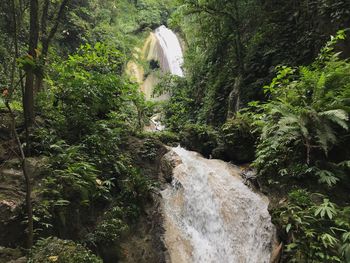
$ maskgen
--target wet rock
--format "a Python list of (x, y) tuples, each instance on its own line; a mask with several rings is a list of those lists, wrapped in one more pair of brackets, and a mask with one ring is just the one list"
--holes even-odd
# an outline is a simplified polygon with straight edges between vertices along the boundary
[(279, 263), (281, 258), (283, 248), (283, 244), (282, 242), (279, 244), (275, 244), (274, 248), (271, 255), (270, 263)]
[(163, 217), (160, 205), (161, 199), (159, 194), (156, 193), (151, 196), (153, 201), (149, 203), (145, 209), (145, 213), (141, 216), (137, 224), (132, 227), (133, 231), (126, 237), (122, 241), (120, 245), (120, 251), (121, 253), (119, 262), (124, 263), (132, 263), (136, 262), (141, 263), (151, 263), (149, 262), (165, 263), (166, 249), (162, 240), (164, 232), (163, 225)]
[(180, 164), (182, 163), (181, 159), (174, 151), (170, 151), (162, 157), (161, 162), (161, 173), (163, 178), (167, 183), (171, 183), (173, 178), (173, 168), (174, 168)]
[[(103, 256), (104, 262), (111, 263), (116, 262), (116, 257), (120, 263), (161, 263), (165, 262), (166, 249), (162, 240), (164, 231), (163, 226), (163, 217), (161, 209), (161, 196), (158, 190), (151, 193), (149, 200), (145, 204), (144, 210), (137, 222), (130, 226), (130, 232), (123, 236), (119, 242), (113, 247), (109, 247), (102, 252), (107, 254)], [(163, 176), (163, 171), (167, 174), (172, 172), (171, 163), (164, 167), (163, 159), (169, 150), (158, 140), (147, 138), (149, 139), (130, 138), (127, 147), (131, 154), (137, 167), (142, 171), (142, 175), (160, 182), (160, 189), (166, 183)], [(145, 143), (150, 145), (149, 141), (153, 143), (152, 151), (156, 157), (152, 158), (145, 158), (148, 153), (145, 149)]]

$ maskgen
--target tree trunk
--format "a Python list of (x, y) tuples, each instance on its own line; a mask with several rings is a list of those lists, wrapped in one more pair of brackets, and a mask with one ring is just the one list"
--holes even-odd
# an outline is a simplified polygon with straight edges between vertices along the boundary
[[(26, 126), (31, 127), (34, 122), (34, 81), (35, 77), (34, 72), (34, 68), (30, 68), (27, 72), (25, 86), (23, 101), (24, 114)], [(30, 25), (29, 48), (28, 53), (34, 61), (37, 57), (36, 52), (39, 36), (39, 25), (38, 8), (39, 10), (38, 0), (30, 0)]]
[(228, 106), (227, 119), (232, 118), (235, 114), (235, 113), (239, 111), (240, 107), (240, 92), (242, 84), (242, 78), (240, 75), (236, 77), (233, 89), (232, 90), (229, 95), (228, 102)]
[(47, 29), (48, 15), (48, 10), (50, 5), (50, 1), (46, 0), (44, 4), (43, 11), (41, 19), (41, 25), (42, 37), (41, 41), (42, 45), (42, 51), (40, 59), (41, 59), (41, 66), (37, 75), (36, 74), (35, 86), (35, 90), (33, 91), (37, 92), (41, 90), (42, 88), (44, 76), (45, 72), (44, 73), (44, 68), (46, 63), (46, 59), (48, 54), (50, 44), (56, 33), (58, 29), (58, 27), (63, 16), (64, 12), (65, 9), (68, 4), (69, 0), (62, 0), (61, 4), (58, 11), (53, 25), (49, 33)]
[(29, 171), (28, 172), (27, 160), (23, 150), (22, 144), (19, 138), (19, 136), (16, 130), (16, 125), (15, 116), (12, 110), (8, 101), (6, 101), (6, 105), (10, 113), (12, 121), (12, 130), (16, 140), (18, 148), (19, 148), (21, 158), (22, 170), (24, 177), (25, 181), (26, 195), (25, 199), (27, 214), (27, 248), (30, 249), (33, 245), (33, 239), (34, 235), (33, 226), (33, 210), (31, 197), (32, 189)]
[(244, 61), (243, 63), (244, 57), (243, 46), (241, 37), (240, 26), (241, 23), (239, 14), (239, 9), (238, 5), (237, 0), (234, 1), (235, 21), (235, 27), (232, 29), (235, 33), (235, 51), (238, 71), (233, 88), (229, 95), (228, 101), (228, 105), (227, 118), (231, 118), (240, 110), (241, 98), (241, 92), (244, 73)]
[[(30, 249), (33, 244), (33, 238), (34, 234), (33, 227), (33, 212), (31, 196), (32, 190), (31, 182), (26, 160), (26, 157), (24, 153), (23, 147), (16, 129), (16, 124), (15, 115), (12, 110), (9, 103), (9, 99), (11, 98), (16, 86), (15, 85), (16, 60), (19, 56), (18, 43), (18, 30), (17, 22), (16, 9), (14, 0), (12, 2), (13, 21), (14, 43), (14, 52), (13, 65), (11, 77), (11, 82), (10, 91), (5, 103), (10, 113), (12, 122), (12, 129), (14, 137), (15, 137), (20, 154), (22, 163), (22, 169), (25, 181), (26, 195), (25, 201), (26, 205), (27, 215), (27, 248)], [(22, 87), (23, 85), (23, 79), (19, 70), (20, 79), (19, 81)]]

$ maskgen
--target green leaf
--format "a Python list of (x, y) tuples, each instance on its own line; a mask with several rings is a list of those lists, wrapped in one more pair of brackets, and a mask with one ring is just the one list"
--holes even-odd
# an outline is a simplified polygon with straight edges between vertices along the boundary
[(290, 230), (292, 226), (293, 225), (289, 224), (286, 226), (286, 231), (288, 234)]

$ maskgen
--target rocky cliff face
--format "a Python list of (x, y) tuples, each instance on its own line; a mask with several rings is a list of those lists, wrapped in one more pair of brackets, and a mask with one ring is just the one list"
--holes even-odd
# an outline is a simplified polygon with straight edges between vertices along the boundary
[(163, 216), (161, 208), (161, 196), (159, 191), (163, 188), (166, 181), (165, 179), (172, 171), (172, 166), (168, 164), (167, 159), (163, 157), (167, 150), (164, 145), (159, 142), (155, 142), (156, 157), (151, 160), (142, 157), (139, 153), (139, 149), (142, 148), (143, 141), (134, 138), (129, 141), (129, 148), (134, 150), (135, 163), (141, 168), (143, 175), (153, 179), (159, 183), (159, 189), (151, 194), (151, 198), (145, 208), (143, 214), (127, 236), (124, 237), (120, 245), (122, 254), (120, 262), (125, 263), (132, 263), (136, 262), (143, 263), (155, 262), (160, 263), (167, 262), (167, 253), (164, 245), (163, 238), (164, 231), (163, 226)]

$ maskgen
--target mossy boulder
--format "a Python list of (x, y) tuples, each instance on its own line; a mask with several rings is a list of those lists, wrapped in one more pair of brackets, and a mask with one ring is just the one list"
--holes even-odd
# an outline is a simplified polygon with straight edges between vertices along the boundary
[(226, 159), (228, 161), (232, 161), (236, 163), (241, 163), (250, 162), (254, 160), (255, 152), (255, 147), (256, 137), (252, 131), (252, 127), (249, 121), (244, 118), (238, 117), (236, 118), (230, 119), (223, 125), (221, 129), (222, 139), (222, 145), (216, 149), (213, 153), (214, 158)]
[(209, 157), (212, 153), (212, 152), (218, 145), (217, 133), (215, 131), (212, 127), (205, 125), (191, 124), (187, 124), (180, 133), (180, 137), (181, 145), (186, 148), (190, 150), (199, 152), (206, 157)]
[[(22, 258), (23, 254), (21, 250), (19, 249), (0, 247), (0, 263), (3, 263), (14, 262), (19, 259)], [(25, 260), (24, 262), (26, 262)]]
[(74, 243), (73, 241), (63, 240), (53, 237), (41, 240), (37, 242), (37, 243), (31, 251), (30, 256), (28, 263), (50, 263), (54, 262), (59, 263), (75, 263), (79, 262), (90, 263), (102, 263), (102, 260), (95, 255), (85, 247), (79, 244)]

